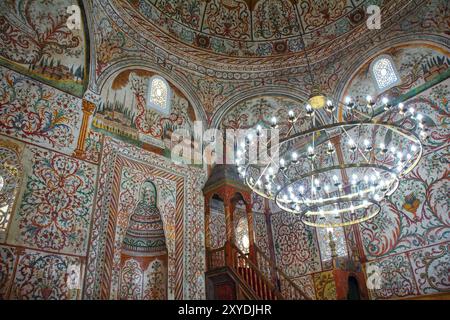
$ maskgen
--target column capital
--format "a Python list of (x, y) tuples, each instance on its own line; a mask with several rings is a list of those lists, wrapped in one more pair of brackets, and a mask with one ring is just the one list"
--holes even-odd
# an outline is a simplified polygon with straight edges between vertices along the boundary
[(89, 115), (92, 115), (96, 108), (96, 104), (94, 102), (84, 99), (82, 101), (82, 111)]

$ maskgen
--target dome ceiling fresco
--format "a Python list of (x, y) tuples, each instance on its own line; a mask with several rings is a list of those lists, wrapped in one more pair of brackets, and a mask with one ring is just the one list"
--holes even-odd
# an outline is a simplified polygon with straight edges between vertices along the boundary
[[(111, 8), (123, 17), (123, 23), (139, 35), (141, 44), (153, 38), (162, 47), (173, 52), (183, 53), (216, 64), (245, 64), (244, 67), (255, 65), (281, 63), (298, 64), (302, 61), (298, 57), (304, 54), (304, 43), (309, 51), (313, 51), (312, 55), (321, 59), (342, 49), (364, 36), (367, 30), (366, 21), (368, 16), (366, 12), (369, 1), (359, 0), (335, 0), (323, 1), (301, 0), (124, 0), (111, 2)], [(405, 0), (394, 1), (386, 0), (378, 3), (382, 11), (383, 27), (388, 26), (390, 18), (405, 8)]]

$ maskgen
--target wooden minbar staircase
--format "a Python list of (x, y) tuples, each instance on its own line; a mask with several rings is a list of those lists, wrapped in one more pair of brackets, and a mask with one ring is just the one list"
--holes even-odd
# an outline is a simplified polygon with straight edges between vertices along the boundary
[[(240, 182), (235, 166), (225, 165), (215, 165), (212, 169), (210, 176), (203, 189), (205, 201), (205, 237), (206, 259), (206, 291), (207, 299), (236, 300), (248, 299), (254, 300), (310, 299), (305, 293), (279, 269), (275, 266), (272, 249), (270, 259), (256, 246), (254, 238), (251, 190)], [(211, 248), (211, 211), (213, 201), (219, 201), (223, 206), (223, 212), (225, 219), (225, 232), (223, 246), (218, 248)], [(237, 204), (244, 205), (247, 219), (249, 245), (245, 253), (235, 245), (235, 225), (233, 221)]]
[(245, 254), (234, 244), (230, 242), (226, 242), (225, 246), (218, 249), (208, 250), (207, 255), (207, 270), (206, 274), (207, 290), (207, 299), (234, 300), (282, 300), (286, 299), (305, 300), (310, 298), (266, 257), (256, 245), (256, 257), (251, 258), (249, 254)]

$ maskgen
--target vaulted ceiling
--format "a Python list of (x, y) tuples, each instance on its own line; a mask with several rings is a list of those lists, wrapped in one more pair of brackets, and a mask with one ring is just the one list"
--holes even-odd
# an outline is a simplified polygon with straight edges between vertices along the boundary
[[(110, 2), (116, 11), (123, 17), (124, 27), (135, 31), (140, 43), (153, 42), (172, 53), (184, 56), (189, 56), (191, 60), (212, 65), (221, 69), (258, 70), (300, 65), (304, 64), (304, 46), (309, 51), (312, 60), (321, 60), (342, 50), (361, 38), (367, 38), (367, 8), (372, 2), (364, 0), (336, 0), (326, 1), (302, 0), (127, 0)], [(392, 17), (408, 10), (411, 0), (384, 0), (377, 3), (381, 9), (383, 27), (385, 31), (394, 21)]]

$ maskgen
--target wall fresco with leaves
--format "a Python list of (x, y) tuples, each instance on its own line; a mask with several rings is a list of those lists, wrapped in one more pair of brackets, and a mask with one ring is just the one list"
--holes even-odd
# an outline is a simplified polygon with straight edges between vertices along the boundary
[(381, 288), (372, 290), (370, 294), (373, 299), (386, 299), (450, 291), (450, 285), (447, 277), (450, 266), (446, 252), (450, 238), (450, 205), (449, 198), (450, 181), (449, 177), (450, 149), (449, 110), (450, 80), (438, 81), (448, 76), (450, 62), (448, 53), (435, 47), (425, 45), (419, 46), (401, 46), (389, 49), (386, 53), (391, 54), (402, 81), (398, 86), (380, 94), (375, 87), (368, 70), (369, 65), (363, 66), (351, 84), (348, 92), (362, 97), (363, 92), (395, 98), (407, 97), (404, 103), (406, 108), (413, 107), (417, 113), (422, 113), (431, 133), (429, 139), (423, 143), (424, 149), (423, 157), (417, 167), (401, 181), (397, 192), (382, 201), (382, 212), (375, 218), (362, 224), (360, 229), (365, 255), (369, 261), (366, 266), (379, 266), (382, 277)]
[(73, 1), (63, 0), (48, 1), (30, 0), (17, 1), (7, 0), (0, 3), (0, 28), (2, 32), (0, 39), (0, 64), (8, 67), (67, 92), (82, 97), (87, 83), (86, 49), (89, 48), (85, 40), (83, 14), (77, 15), (81, 21), (80, 28), (69, 29), (66, 23), (72, 14), (67, 12), (69, 7), (78, 3)]
[(191, 131), (193, 127), (193, 122), (197, 117), (192, 106), (181, 92), (174, 86), (169, 84), (171, 89), (170, 108), (169, 114), (164, 115), (147, 107), (147, 92), (149, 84), (149, 80), (155, 73), (142, 69), (128, 69), (121, 72), (115, 76), (106, 84), (102, 94), (103, 101), (97, 110), (93, 124), (94, 128), (107, 134), (116, 136), (126, 141), (139, 145), (145, 143), (163, 148), (172, 148), (171, 136), (174, 131), (178, 129), (184, 129)]
[(67, 153), (72, 153), (76, 146), (80, 125), (81, 127), (81, 99), (71, 96), (49, 86), (44, 85), (25, 76), (0, 66), (0, 133), (56, 150)]
[(79, 160), (36, 147), (29, 147), (24, 151), (25, 169), (23, 182), (22, 193), (17, 201), (18, 205), (16, 211), (13, 215), (7, 237), (7, 243), (15, 244), (37, 249), (46, 250), (53, 252), (73, 254), (82, 256), (86, 254), (95, 187), (96, 171), (95, 166)]

